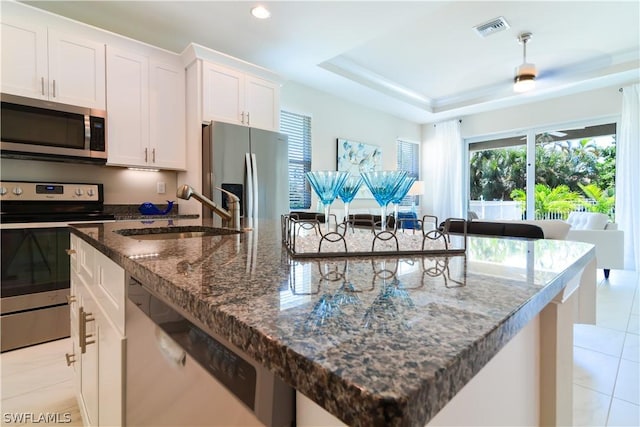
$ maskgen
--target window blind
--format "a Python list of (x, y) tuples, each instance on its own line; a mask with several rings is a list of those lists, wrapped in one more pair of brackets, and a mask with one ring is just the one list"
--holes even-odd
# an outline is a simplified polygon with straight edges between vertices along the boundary
[(305, 176), (306, 172), (311, 171), (311, 117), (285, 111), (281, 111), (280, 127), (280, 131), (288, 136), (288, 159), (289, 191), (290, 209), (308, 209), (311, 205), (311, 190)]
[[(420, 167), (419, 144), (401, 140), (397, 140), (397, 170), (403, 170), (407, 171), (409, 176), (414, 176), (418, 181), (419, 177)], [(411, 202), (418, 203), (417, 196), (407, 196), (401, 201), (401, 206), (408, 206), (413, 203)]]

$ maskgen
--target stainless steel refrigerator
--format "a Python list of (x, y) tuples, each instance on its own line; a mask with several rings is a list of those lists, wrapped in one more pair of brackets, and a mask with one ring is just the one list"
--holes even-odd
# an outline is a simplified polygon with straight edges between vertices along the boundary
[[(288, 152), (288, 137), (280, 133), (220, 122), (212, 122), (203, 126), (202, 134), (203, 176), (203, 194), (225, 209), (227, 209), (226, 199), (216, 187), (232, 192), (240, 198), (241, 217), (248, 219), (279, 219), (281, 215), (289, 211)], [(203, 207), (203, 217), (210, 217), (213, 213), (208, 209)]]

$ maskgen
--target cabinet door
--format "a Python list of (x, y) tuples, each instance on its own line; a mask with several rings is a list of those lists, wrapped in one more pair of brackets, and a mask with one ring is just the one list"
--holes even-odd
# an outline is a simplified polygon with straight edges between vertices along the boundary
[(34, 98), (47, 99), (48, 95), (47, 46), (47, 28), (25, 23), (15, 24), (2, 21), (1, 28), (1, 82), (2, 92), (6, 93)]
[(237, 124), (243, 124), (244, 112), (244, 74), (235, 70), (204, 62), (203, 67), (203, 119), (221, 121)]
[(49, 99), (53, 101), (104, 110), (105, 106), (105, 49), (104, 44), (94, 42), (78, 37), (49, 30), (48, 35), (49, 65)]
[(245, 111), (248, 115), (245, 123), (252, 127), (276, 131), (279, 130), (280, 111), (279, 106), (279, 98), (280, 88), (278, 84), (259, 78), (247, 75), (245, 83), (246, 94), (245, 101)]
[(72, 267), (70, 277), (70, 295), (72, 298), (69, 305), (70, 313), (70, 327), (71, 353), (73, 356), (74, 362), (69, 366), (72, 370), (74, 390), (78, 396), (81, 391), (81, 367), (79, 343), (78, 316), (79, 298), (79, 293), (78, 291), (81, 285), (77, 272)]
[[(96, 320), (90, 321), (83, 321), (83, 316), (79, 315), (79, 325), (85, 324), (85, 337), (82, 336), (82, 329), (80, 328), (80, 334), (79, 339), (81, 343), (85, 339), (87, 343), (85, 353), (80, 352), (79, 356), (81, 376), (80, 385), (80, 402), (83, 406), (81, 410), (83, 414), (83, 419), (86, 425), (93, 426), (98, 425), (99, 407), (98, 375), (99, 371), (98, 347), (100, 340), (100, 329), (97, 324)], [(80, 306), (86, 313), (86, 317), (95, 319), (98, 312), (98, 308), (94, 301), (85, 289), (79, 292), (79, 300)]]
[(149, 166), (150, 154), (148, 150), (149, 132), (148, 57), (110, 47), (107, 50), (107, 114), (107, 127), (109, 144), (108, 149), (108, 164), (130, 166)]
[(106, 256), (95, 250), (95, 284), (91, 288), (92, 294), (101, 310), (118, 331), (123, 335), (125, 330), (125, 274), (124, 269)]
[(96, 321), (99, 330), (97, 342), (98, 359), (100, 368), (98, 374), (98, 393), (99, 399), (98, 426), (123, 426), (123, 396), (124, 374), (123, 363), (124, 339), (105, 315), (99, 311)]
[(186, 169), (185, 90), (185, 73), (182, 65), (174, 65), (152, 61), (150, 68), (150, 137), (151, 159), (154, 165), (162, 168), (173, 169)]

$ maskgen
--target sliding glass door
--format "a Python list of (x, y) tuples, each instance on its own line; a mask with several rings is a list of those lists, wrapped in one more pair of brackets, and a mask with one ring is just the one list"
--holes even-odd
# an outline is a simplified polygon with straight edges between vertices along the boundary
[(504, 219), (522, 219), (522, 214), (521, 202), (514, 201), (512, 193), (519, 188), (526, 199), (526, 158), (527, 154), (526, 145), (526, 135), (517, 135), (511, 137), (482, 141), (469, 144), (469, 197), (468, 206), (469, 214), (478, 218), (495, 220)]
[(535, 210), (534, 215), (536, 219), (566, 219), (571, 211), (589, 211), (606, 213), (613, 219), (615, 200), (615, 144), (616, 126), (614, 122), (602, 125), (587, 126), (570, 129), (562, 129), (536, 133), (535, 138)]
[(469, 216), (489, 220), (538, 219), (566, 219), (571, 211), (589, 211), (606, 213), (614, 220), (615, 192), (615, 145), (616, 123), (610, 122), (587, 126), (568, 126), (553, 130), (530, 130), (500, 138), (472, 140), (468, 141), (469, 177), (468, 204)]

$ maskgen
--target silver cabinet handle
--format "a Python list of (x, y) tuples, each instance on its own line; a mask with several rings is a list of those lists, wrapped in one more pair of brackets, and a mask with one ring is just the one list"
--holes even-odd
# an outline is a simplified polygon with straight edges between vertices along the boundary
[(247, 118), (247, 123), (245, 124), (250, 125), (250, 114), (248, 111), (246, 114)]
[(146, 164), (148, 161), (148, 148), (145, 148), (145, 155), (144, 160)]
[(56, 82), (54, 78), (53, 83), (53, 96), (55, 99), (56, 95)]
[(44, 97), (45, 93), (45, 88), (44, 77), (41, 77), (41, 88), (42, 94)]
[(86, 347), (87, 345), (95, 343), (95, 340), (88, 341), (87, 339), (93, 337), (93, 334), (86, 334), (86, 325), (88, 322), (95, 321), (95, 319), (92, 314), (84, 311), (83, 307), (79, 307), (79, 344), (82, 354), (86, 353)]
[(156, 150), (154, 147), (152, 150), (152, 163), (155, 163), (156, 161), (156, 155), (155, 157)]
[(75, 364), (75, 353), (65, 353), (66, 362), (67, 366), (71, 366), (74, 362)]
[(245, 114), (244, 112), (241, 112), (241, 123), (244, 124), (245, 120), (244, 118)]

